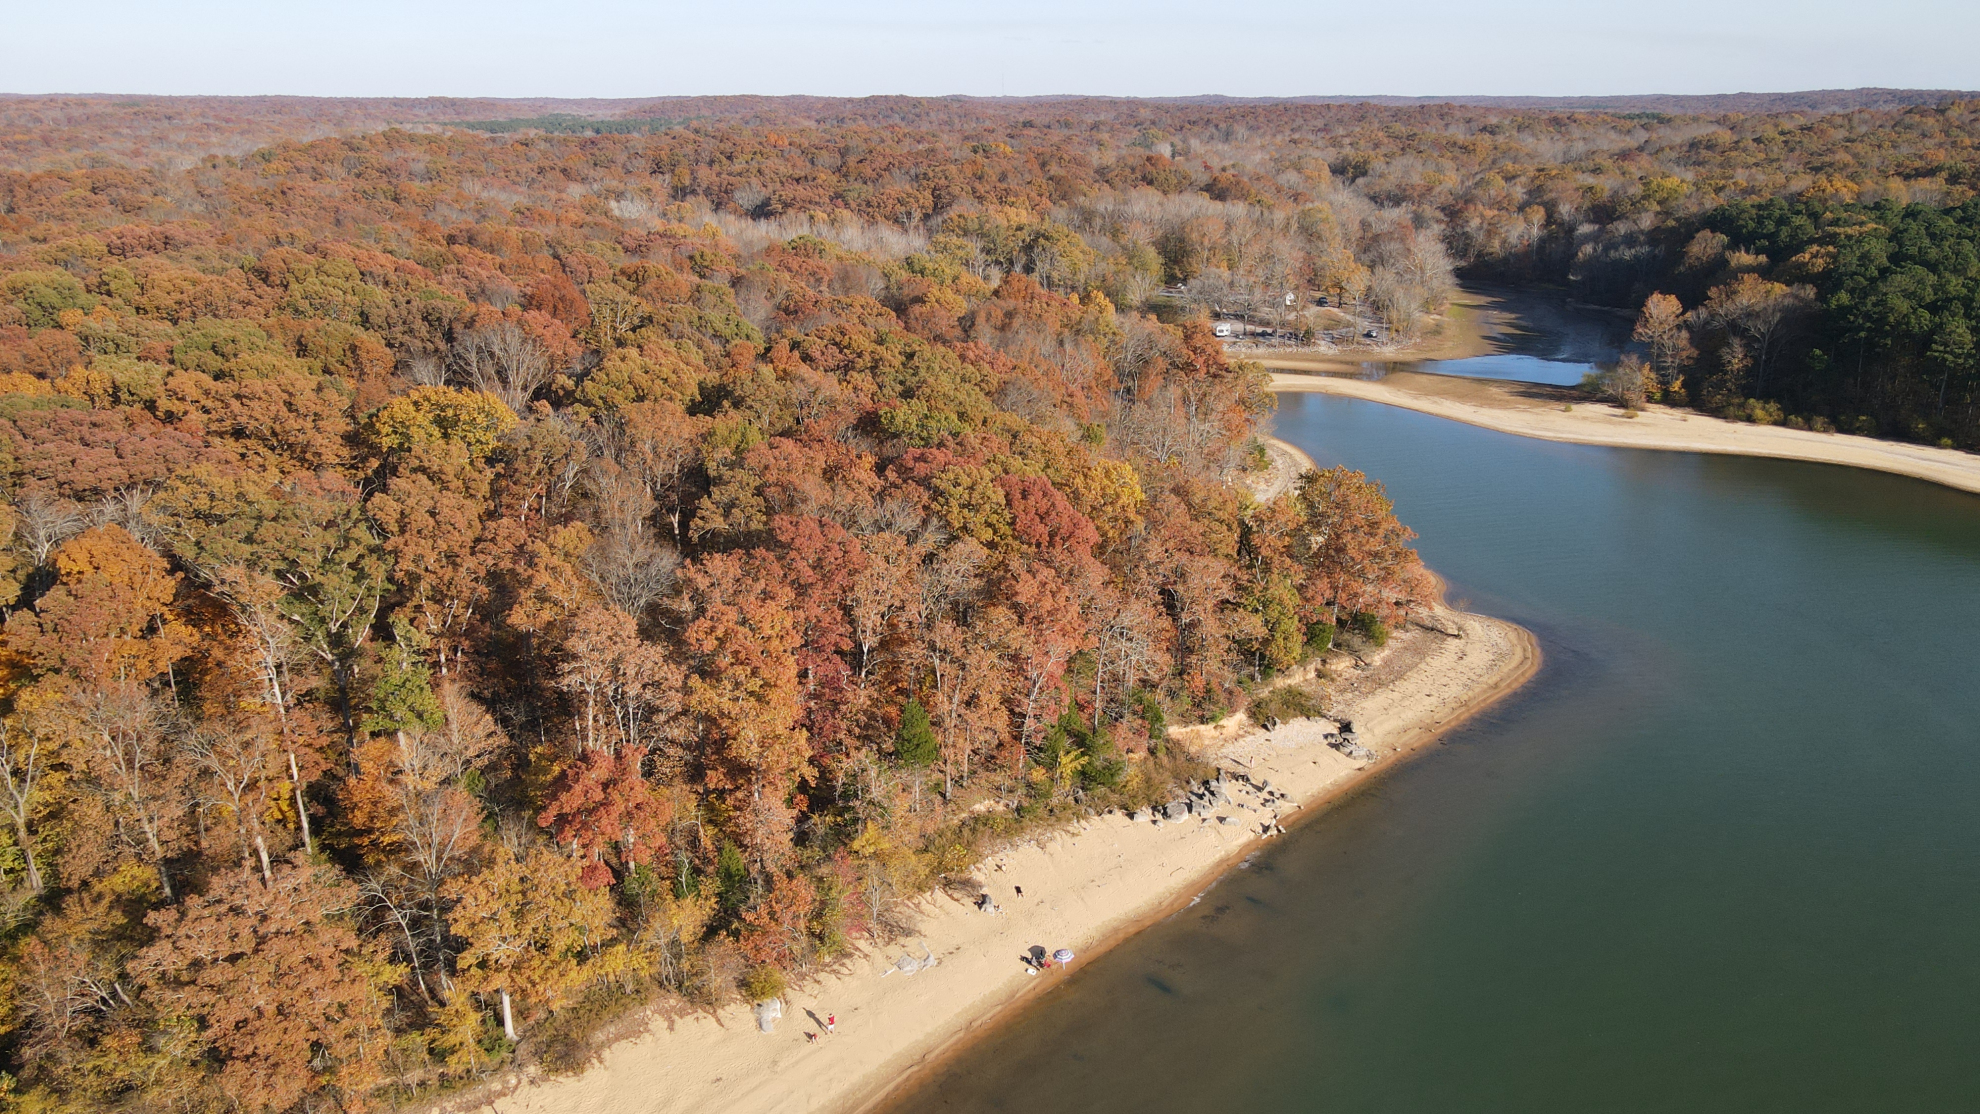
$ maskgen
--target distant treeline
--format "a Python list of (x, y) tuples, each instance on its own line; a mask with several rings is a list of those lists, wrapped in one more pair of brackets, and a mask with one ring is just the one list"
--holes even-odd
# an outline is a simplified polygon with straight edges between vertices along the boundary
[(686, 121), (666, 118), (637, 118), (597, 119), (571, 114), (560, 113), (523, 118), (453, 121), (449, 126), (494, 134), (504, 134), (528, 131), (562, 135), (643, 135), (682, 125)]

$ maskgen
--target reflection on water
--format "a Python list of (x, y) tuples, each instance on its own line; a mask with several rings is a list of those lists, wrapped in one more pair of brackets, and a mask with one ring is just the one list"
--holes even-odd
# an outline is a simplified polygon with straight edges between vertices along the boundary
[(1359, 367), (1359, 379), (1378, 380), (1392, 372), (1403, 371), (1570, 386), (1579, 385), (1586, 375), (1596, 370), (1595, 364), (1578, 361), (1554, 360), (1516, 353), (1502, 353), (1464, 359), (1393, 362), (1364, 362)]
[(1283, 396), (1278, 430), (1326, 465), (1343, 461), (1383, 480), (1455, 597), (1535, 629), (1548, 657), (1533, 685), (1430, 752), (1274, 846), (1190, 908), (1096, 960), (896, 1104), (897, 1111), (1222, 1112), (1948, 1111), (1980, 1108), (1980, 499), (1899, 477), (1787, 462), (1640, 452), (1528, 441), (1352, 399)]
[(1492, 354), (1465, 359), (1362, 363), (1359, 377), (1376, 380), (1395, 370), (1565, 386), (1578, 386), (1586, 375), (1616, 359), (1628, 341), (1631, 326), (1627, 316), (1568, 303), (1565, 299), (1541, 292), (1484, 287), (1468, 290), (1468, 296), (1483, 304), (1472, 312), (1484, 314), (1480, 321), (1485, 337), (1500, 350)]

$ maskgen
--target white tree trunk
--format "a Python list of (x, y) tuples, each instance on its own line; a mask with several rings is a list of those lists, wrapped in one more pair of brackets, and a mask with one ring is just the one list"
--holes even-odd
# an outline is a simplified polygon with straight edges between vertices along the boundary
[(297, 762), (292, 749), (287, 752), (288, 763), (291, 771), (301, 833), (304, 839), (306, 855), (314, 855), (312, 835)]

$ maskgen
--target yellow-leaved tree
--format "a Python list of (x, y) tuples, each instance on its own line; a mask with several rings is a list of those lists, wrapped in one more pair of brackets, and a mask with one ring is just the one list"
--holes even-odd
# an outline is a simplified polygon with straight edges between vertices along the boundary
[(457, 957), (456, 985), (465, 993), (497, 998), (505, 1037), (516, 1041), (515, 1004), (520, 1001), (528, 1018), (553, 1009), (587, 986), (617, 975), (630, 958), (624, 945), (613, 940), (611, 891), (587, 888), (580, 882), (583, 863), (541, 843), (519, 851), (505, 843), (497, 847), (486, 870), (449, 881), (443, 892), (454, 903), (453, 930), (467, 943)]

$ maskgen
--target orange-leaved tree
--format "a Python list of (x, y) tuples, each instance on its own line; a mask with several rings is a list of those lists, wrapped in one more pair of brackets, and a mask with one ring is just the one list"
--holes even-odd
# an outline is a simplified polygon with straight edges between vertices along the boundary
[(1416, 535), (1397, 520), (1382, 485), (1345, 466), (1303, 474), (1293, 496), (1300, 513), (1292, 548), (1305, 573), (1300, 594), (1314, 614), (1336, 625), (1343, 615), (1371, 614), (1386, 622), (1427, 599), (1428, 592), (1418, 556), (1408, 544)]
[(276, 868), (270, 881), (237, 873), (223, 877), (210, 891), (151, 914), (148, 921), (158, 938), (132, 962), (147, 1003), (164, 1016), (188, 1021), (211, 1052), (211, 1071), (217, 1092), (235, 1109), (275, 1114), (317, 1096), (333, 1105), (364, 1107), (382, 1076), (382, 1063), (390, 1039), (385, 1023), (390, 987), (403, 975), (384, 960), (384, 947), (359, 935), (349, 915), (358, 900), (357, 889), (333, 870), (298, 860)]
[(726, 805), (730, 829), (759, 872), (781, 864), (793, 853), (790, 837), (796, 812), (791, 799), (800, 778), (809, 772), (809, 742), (799, 722), (800, 688), (796, 655), (800, 640), (785, 587), (752, 578), (740, 558), (719, 553), (683, 573), (695, 611), (682, 636), (695, 667), (687, 682), (685, 705), (701, 738), (704, 782)]

